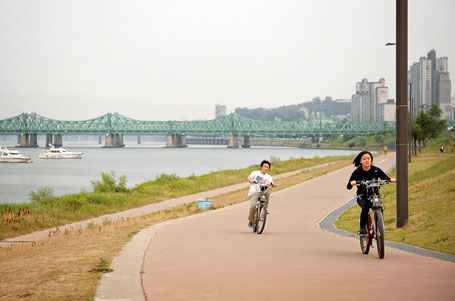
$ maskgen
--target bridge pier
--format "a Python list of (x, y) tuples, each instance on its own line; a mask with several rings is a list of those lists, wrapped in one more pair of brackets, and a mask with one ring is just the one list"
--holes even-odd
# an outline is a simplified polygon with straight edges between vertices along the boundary
[(228, 148), (237, 148), (239, 147), (238, 140), (238, 135), (236, 134), (232, 134), (230, 137)]
[(175, 141), (175, 135), (173, 134), (169, 134), (167, 135), (166, 146), (164, 147), (169, 148), (174, 148), (176, 144)]
[(138, 135), (138, 144), (141, 144), (141, 137), (142, 136)]
[(56, 146), (60, 146), (64, 145), (62, 143), (62, 134), (55, 134), (54, 137), (54, 141), (53, 145)]
[(38, 147), (37, 140), (37, 134), (30, 134), (29, 137), (29, 147)]
[(242, 148), (250, 148), (251, 146), (251, 139), (250, 135), (245, 135), (244, 138), (244, 142), (242, 146)]
[(186, 147), (188, 146), (186, 140), (186, 135), (182, 134), (177, 134), (177, 146), (180, 147)]
[(23, 133), (22, 135), (21, 133), (20, 147), (28, 147), (30, 146), (29, 141), (29, 134), (27, 133)]
[(179, 148), (186, 147), (188, 146), (186, 142), (186, 135), (180, 134), (168, 134), (167, 137), (166, 148)]
[(98, 140), (98, 144), (102, 144), (102, 135), (99, 135)]
[(52, 134), (48, 134), (50, 133), (46, 134), (46, 141), (45, 146), (47, 147), (51, 146), (49, 145), (52, 144)]
[(21, 134), (18, 134), (17, 137), (17, 144), (20, 145), (21, 141)]
[(106, 134), (105, 146), (103, 147), (108, 148), (116, 148), (123, 147), (125, 146), (123, 142), (123, 134), (118, 133), (114, 134), (110, 133), (112, 134)]

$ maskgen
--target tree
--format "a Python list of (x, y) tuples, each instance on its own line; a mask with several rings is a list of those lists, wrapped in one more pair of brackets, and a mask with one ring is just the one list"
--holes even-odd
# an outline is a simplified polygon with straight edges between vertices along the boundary
[(427, 114), (422, 106), (420, 111), (415, 120), (412, 126), (412, 132), (415, 140), (419, 141), (419, 152), (421, 152), (421, 146), (425, 147), (428, 139), (432, 138), (436, 138), (440, 135), (443, 130), (447, 125), (445, 120), (440, 118), (442, 114), (442, 110), (433, 104)]

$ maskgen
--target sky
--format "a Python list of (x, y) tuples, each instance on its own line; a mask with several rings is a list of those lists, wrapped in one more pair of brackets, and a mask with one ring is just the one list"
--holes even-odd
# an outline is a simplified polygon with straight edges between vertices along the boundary
[[(324, 0), (314, 1), (292, 0), (72, 0), (0, 0), (0, 120), (28, 112), (59, 120), (84, 120), (94, 118), (109, 112), (140, 120), (181, 120), (214, 119), (215, 104), (226, 105), (228, 114), (238, 107), (269, 108), (302, 103), (318, 96), (322, 99), (328, 95), (335, 99), (350, 99), (355, 92), (355, 84), (365, 78), (372, 82), (383, 78), (390, 89), (389, 98), (395, 98), (395, 46), (384, 46), (388, 42), (395, 42), (395, 0), (368, 1), (362, 0)], [(452, 82), (452, 95), (455, 95), (455, 0), (408, 0), (408, 66), (434, 48), (438, 57), (447, 56)]]

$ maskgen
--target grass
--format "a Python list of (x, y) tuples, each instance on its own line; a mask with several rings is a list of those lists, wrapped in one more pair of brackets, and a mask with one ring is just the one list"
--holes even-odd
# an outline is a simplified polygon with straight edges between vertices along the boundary
[(382, 152), (385, 145), (387, 145), (390, 151), (395, 149), (395, 134), (390, 132), (386, 133), (377, 133), (362, 135), (353, 135), (349, 134), (341, 135), (335, 134), (325, 138), (320, 142), (312, 141), (310, 138), (302, 140), (298, 139), (283, 139), (279, 140), (275, 139), (259, 138), (252, 138), (251, 143), (253, 145), (265, 145), (288, 146), (299, 147), (311, 149), (317, 148), (324, 149), (368, 149)]
[[(32, 244), (19, 245), (8, 249), (0, 249), (0, 300), (93, 300), (101, 275), (109, 269), (109, 264), (122, 248), (133, 236), (146, 227), (167, 220), (199, 213), (196, 201), (170, 209), (154, 213), (149, 215), (109, 222), (104, 224), (66, 232)], [(332, 165), (326, 166), (285, 178), (276, 181), (280, 190), (309, 179), (322, 175), (350, 164), (351, 160), (338, 161)], [(212, 198), (212, 209), (221, 208), (247, 200), (247, 188), (239, 190)]]
[[(36, 202), (20, 204), (0, 204), (0, 239), (8, 238), (92, 218), (162, 201), (173, 198), (209, 190), (238, 183), (244, 182), (252, 169), (258, 169), (258, 165), (241, 169), (220, 171), (198, 176), (193, 175), (185, 178), (163, 174), (152, 181), (146, 182), (124, 192), (85, 192), (57, 197), (41, 198)], [(350, 156), (306, 159), (302, 158), (283, 161), (272, 158), (272, 164), (271, 175), (300, 169), (338, 160), (346, 160)]]
[[(387, 195), (384, 202), (386, 209), (384, 215), (386, 231), (386, 240), (396, 241), (448, 254), (455, 255), (455, 180), (455, 140), (453, 136), (427, 149), (416, 157), (412, 157), (412, 161), (408, 166), (408, 207), (409, 217), (407, 225), (402, 228), (396, 228), (396, 187), (392, 185), (387, 186)], [(356, 205), (343, 213), (335, 224), (339, 228), (354, 233), (358, 232), (358, 222), (360, 211), (360, 207)], [(439, 154), (439, 144), (444, 144), (446, 148), (444, 154)], [(391, 176), (395, 176), (394, 170)]]

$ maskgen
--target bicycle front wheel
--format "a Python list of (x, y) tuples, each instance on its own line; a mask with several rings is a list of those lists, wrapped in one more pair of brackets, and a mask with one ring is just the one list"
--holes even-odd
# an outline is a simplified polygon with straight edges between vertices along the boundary
[(259, 206), (259, 211), (257, 223), (257, 234), (261, 234), (264, 230), (266, 222), (267, 212), (266, 208), (265, 206), (261, 204), (260, 208)]
[(258, 220), (258, 208), (257, 206), (254, 212), (253, 220), (252, 222), (253, 226), (252, 228), (253, 232), (257, 232)]
[(369, 238), (369, 236), (368, 235), (364, 235), (360, 234), (359, 236), (360, 238), (360, 242), (361, 250), (363, 254), (368, 254), (370, 249)]
[(384, 224), (383, 215), (381, 211), (377, 211), (379, 212), (376, 212), (376, 223), (375, 221), (376, 229), (376, 238), (378, 254), (379, 258), (382, 259), (384, 258)]

